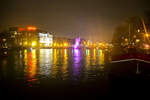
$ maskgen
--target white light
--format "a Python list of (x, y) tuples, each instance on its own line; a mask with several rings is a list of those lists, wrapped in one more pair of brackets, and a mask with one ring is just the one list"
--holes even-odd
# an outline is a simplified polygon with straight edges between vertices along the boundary
[(51, 46), (53, 42), (53, 38), (52, 40), (53, 36), (48, 33), (39, 33), (40, 41), (40, 43), (46, 46)]

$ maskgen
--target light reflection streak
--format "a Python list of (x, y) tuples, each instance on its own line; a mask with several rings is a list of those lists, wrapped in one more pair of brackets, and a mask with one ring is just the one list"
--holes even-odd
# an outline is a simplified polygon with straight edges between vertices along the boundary
[(27, 56), (27, 49), (25, 49), (24, 52), (24, 66), (25, 64), (24, 72), (27, 72), (28, 61)]
[(55, 79), (56, 79), (57, 74), (58, 70), (57, 66), (58, 62), (58, 59), (59, 61), (57, 54), (58, 56), (59, 50), (58, 49), (54, 49), (53, 58), (53, 64), (51, 70), (51, 77)]
[(81, 61), (81, 53), (80, 49), (74, 49), (74, 61), (73, 74), (73, 80), (75, 80), (75, 81), (79, 79), (80, 75), (81, 63), (80, 59)]
[(75, 58), (76, 56), (80, 56), (80, 50), (78, 49), (74, 49), (74, 54)]
[(92, 63), (92, 65), (96, 65), (96, 49), (94, 47), (92, 54), (93, 52), (92, 59), (91, 65)]
[(90, 50), (88, 49), (86, 49), (86, 69), (89, 70), (90, 62)]
[(53, 49), (40, 49), (40, 55), (39, 59), (40, 67), (40, 74), (45, 75), (43, 76), (49, 77), (49, 76), (51, 72), (50, 67), (51, 69), (53, 58)]
[[(95, 67), (100, 64), (100, 69), (99, 68), (99, 66), (98, 67), (99, 70), (101, 70), (103, 70), (104, 66), (102, 66), (104, 63), (104, 54), (102, 50), (92, 49), (87, 49), (83, 51), (82, 52), (86, 53), (86, 56), (81, 55), (81, 50), (82, 49), (71, 49), (73, 50), (67, 49), (40, 49), (39, 52), (39, 57), (38, 59), (36, 54), (37, 54), (35, 49), (31, 49), (33, 50), (31, 51), (24, 50), (25, 72), (26, 74), (27, 72), (28, 81), (33, 82), (36, 80), (38, 80), (37, 75), (42, 75), (42, 78), (44, 75), (44, 78), (49, 77), (55, 79), (61, 78), (62, 80), (66, 80), (71, 77), (72, 77), (73, 80), (80, 80), (82, 73), (84, 74), (84, 79), (88, 79), (92, 75), (94, 74), (88, 74), (92, 72), (90, 70), (95, 71), (97, 67)], [(85, 67), (84, 71), (82, 72), (83, 67)], [(38, 60), (39, 66), (37, 64), (37, 58)], [(71, 71), (70, 68), (70, 67), (72, 67)], [(71, 63), (69, 62), (72, 61)], [(71, 53), (72, 51), (72, 55)]]
[(104, 69), (104, 52), (101, 50), (99, 50), (99, 60), (100, 70), (103, 71)]
[(102, 50), (99, 50), (100, 53), (99, 58), (99, 63), (100, 65), (104, 65), (104, 54)]
[(30, 51), (28, 52), (25, 48), (24, 53), (24, 58), (25, 66), (24, 71), (27, 75), (28, 80), (27, 80), (29, 83), (29, 87), (30, 87), (34, 86), (31, 84), (36, 82), (35, 81), (39, 80), (36, 78), (37, 68), (37, 60), (36, 51), (37, 50), (33, 49)]
[(67, 79), (68, 75), (68, 69), (67, 71), (68, 65), (68, 49), (64, 49), (63, 51), (65, 52), (63, 53), (64, 55), (63, 59), (64, 57), (63, 61), (63, 65), (61, 71), (62, 69), (62, 79), (65, 80)]
[[(35, 78), (35, 75), (36, 75), (36, 69), (37, 69), (36, 63), (37, 65), (36, 50), (34, 49), (31, 52), (28, 53), (28, 55), (27, 54), (28, 58), (27, 58), (28, 59), (28, 76), (31, 79)], [(32, 81), (32, 80), (31, 81)]]

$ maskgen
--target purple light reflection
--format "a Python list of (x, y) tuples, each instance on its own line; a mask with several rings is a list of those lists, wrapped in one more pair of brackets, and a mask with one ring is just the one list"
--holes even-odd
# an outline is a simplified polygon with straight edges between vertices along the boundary
[(75, 82), (76, 80), (76, 82), (80, 79), (81, 65), (81, 53), (80, 49), (73, 49), (74, 53), (74, 62), (73, 73), (73, 77), (72, 77)]
[(77, 57), (81, 55), (80, 50), (78, 49), (74, 49), (74, 56)]

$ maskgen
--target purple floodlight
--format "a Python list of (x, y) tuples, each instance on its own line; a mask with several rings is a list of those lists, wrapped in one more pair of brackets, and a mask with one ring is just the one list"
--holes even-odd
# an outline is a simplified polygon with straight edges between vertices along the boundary
[(80, 42), (80, 38), (76, 38), (75, 41), (75, 43), (73, 47), (75, 48), (79, 48)]

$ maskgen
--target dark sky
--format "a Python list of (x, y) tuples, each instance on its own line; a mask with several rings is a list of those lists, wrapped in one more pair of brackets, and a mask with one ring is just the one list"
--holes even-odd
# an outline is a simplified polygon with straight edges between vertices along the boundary
[(113, 32), (116, 26), (123, 20), (131, 16), (134, 16), (143, 14), (143, 11), (148, 10), (150, 5), (149, 0), (0, 0), (0, 30), (10, 26), (18, 26), (33, 25), (37, 26), (42, 29), (47, 30), (45, 31), (55, 32), (57, 36), (70, 37), (74, 37), (79, 36), (88, 39), (93, 40), (106, 41), (110, 41), (112, 37)]

